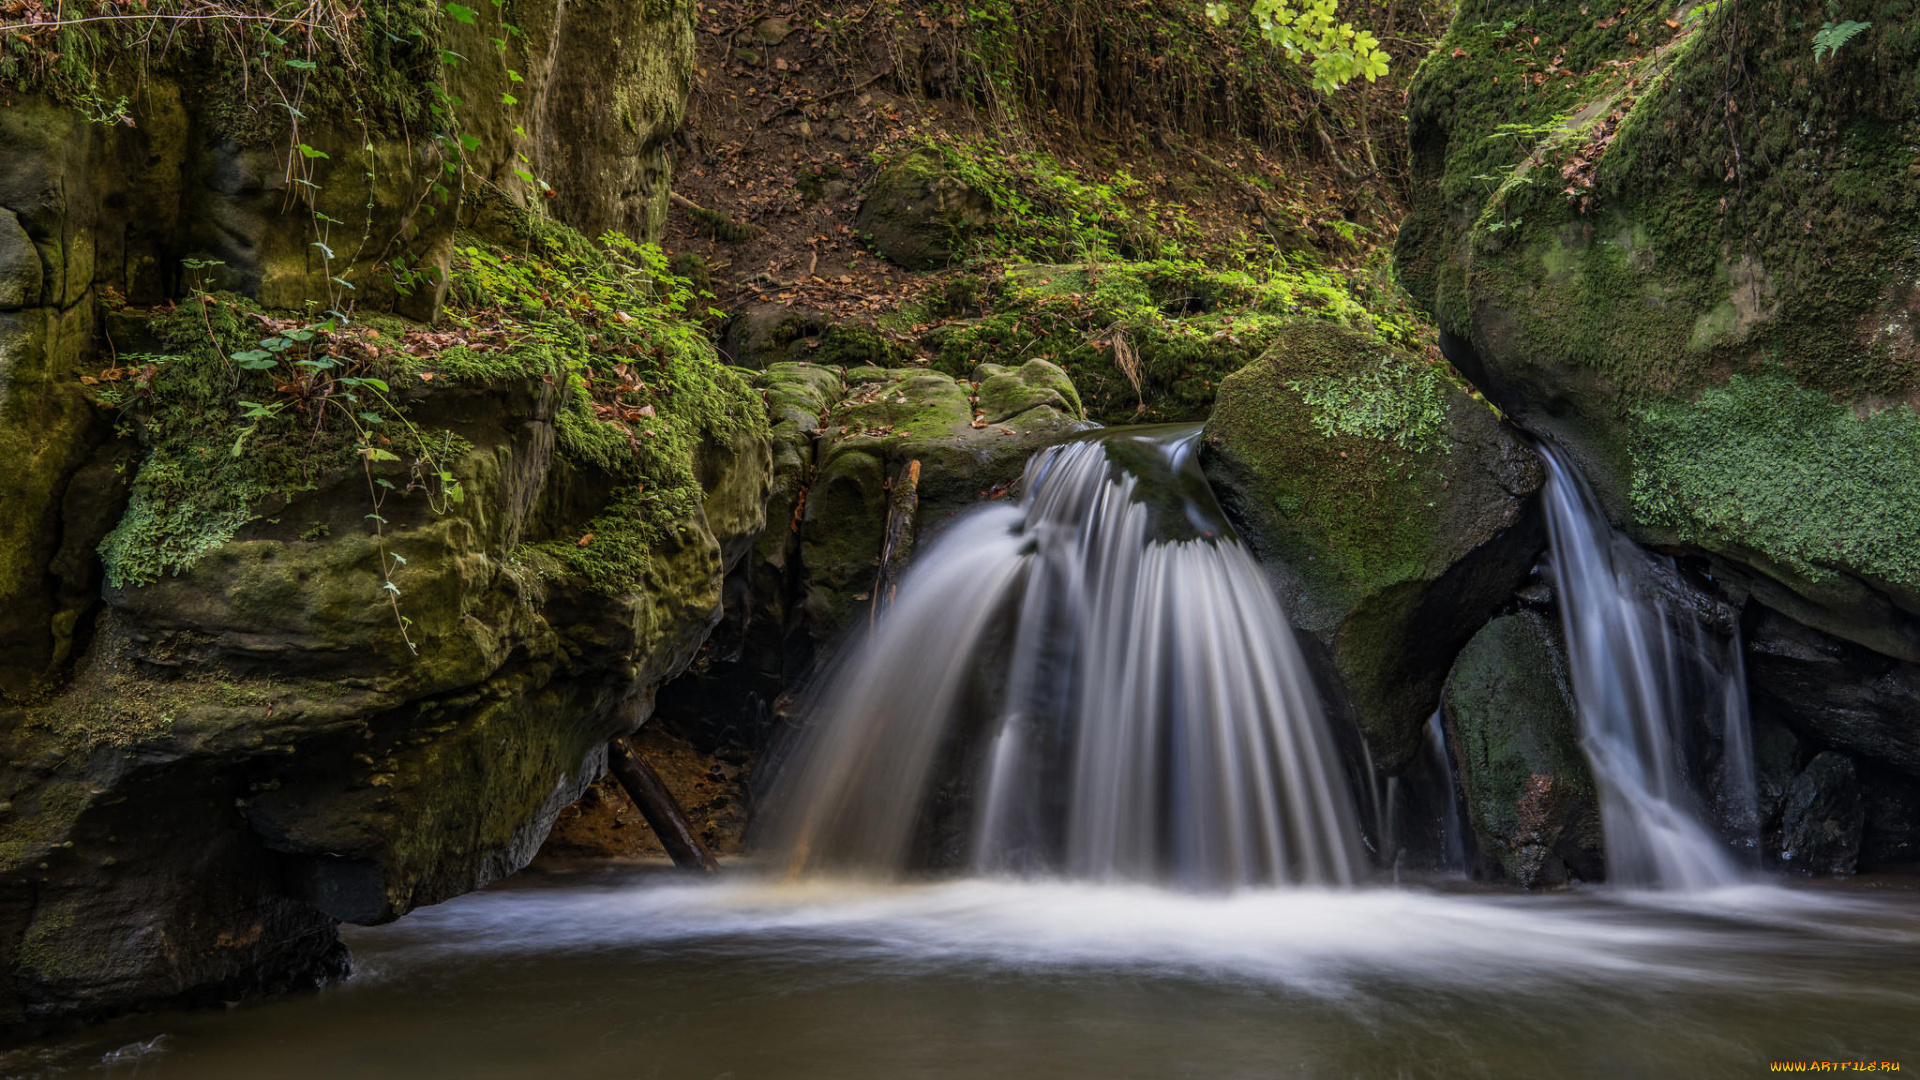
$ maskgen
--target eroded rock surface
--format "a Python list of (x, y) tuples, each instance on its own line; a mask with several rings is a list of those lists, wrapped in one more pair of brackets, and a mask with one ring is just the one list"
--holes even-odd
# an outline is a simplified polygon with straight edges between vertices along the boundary
[(1279, 579), (1290, 616), (1311, 638), (1326, 688), (1341, 689), (1381, 768), (1395, 772), (1411, 758), (1457, 651), (1523, 582), (1546, 538), (1536, 502), (1543, 475), (1536, 457), (1491, 411), (1449, 381), (1444, 367), (1397, 350), (1376, 337), (1324, 322), (1289, 326), (1269, 353), (1224, 381), (1203, 438), (1204, 462), (1224, 506), (1242, 525), (1253, 548)]
[(1481, 852), (1493, 860), (1508, 879), (1526, 888), (1564, 884), (1571, 878), (1597, 880), (1603, 873), (1601, 830), (1594, 782), (1582, 750), (1564, 647), (1557, 629), (1540, 613), (1525, 611), (1495, 619), (1479, 631), (1462, 651), (1446, 683), (1443, 716), (1470, 820)]

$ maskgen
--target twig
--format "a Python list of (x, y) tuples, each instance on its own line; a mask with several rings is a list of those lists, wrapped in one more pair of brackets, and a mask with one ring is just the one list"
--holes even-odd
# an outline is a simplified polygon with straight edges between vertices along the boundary
[(26, 32), (91, 23), (115, 21), (163, 21), (180, 22), (203, 21), (255, 21), (298, 26), (317, 31), (324, 30), (319, 24), (308, 20), (239, 13), (221, 13), (202, 15), (177, 15), (155, 14), (93, 16), (66, 20), (9, 24), (0, 27), (0, 33)]

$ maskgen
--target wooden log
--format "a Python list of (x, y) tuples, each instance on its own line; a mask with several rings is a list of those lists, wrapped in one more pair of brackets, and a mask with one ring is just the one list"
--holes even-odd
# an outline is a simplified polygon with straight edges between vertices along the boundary
[(873, 593), (870, 627), (894, 600), (900, 578), (904, 575), (911, 555), (916, 533), (917, 489), (921, 466), (918, 459), (906, 463), (892, 483), (888, 503), (888, 513), (878, 571)]
[(625, 738), (614, 738), (608, 745), (608, 769), (633, 801), (675, 864), (681, 868), (711, 872), (718, 869), (717, 862), (691, 826), (683, 809), (659, 777)]

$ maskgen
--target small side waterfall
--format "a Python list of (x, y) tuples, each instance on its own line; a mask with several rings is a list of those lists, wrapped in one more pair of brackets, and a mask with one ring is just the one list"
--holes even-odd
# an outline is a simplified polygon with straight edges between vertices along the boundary
[(945, 835), (965, 836), (951, 854), (979, 872), (1060, 873), (1093, 880), (1164, 881), (1205, 888), (1290, 882), (1344, 884), (1356, 878), (1361, 849), (1350, 795), (1308, 673), (1286, 619), (1258, 565), (1228, 530), (1194, 459), (1197, 428), (1121, 430), (1046, 450), (1027, 465), (1021, 504), (984, 506), (951, 525), (915, 562), (891, 611), (828, 683), (814, 716), (776, 782), (774, 852), (784, 852), (789, 868), (893, 872)]
[[(1551, 541), (1553, 577), (1561, 611), (1584, 747), (1599, 788), (1609, 881), (1633, 887), (1703, 888), (1735, 883), (1741, 874), (1730, 848), (1709, 823), (1706, 802), (1688, 777), (1710, 778), (1735, 832), (1747, 834), (1753, 820), (1753, 774), (1744, 680), (1737, 637), (1730, 643), (1711, 640), (1692, 618), (1669, 610), (1656, 583), (1660, 567), (1654, 557), (1611, 526), (1584, 480), (1559, 448), (1546, 443), (1539, 447), (1549, 473), (1545, 496)], [(1737, 838), (1751, 847), (1751, 834)]]

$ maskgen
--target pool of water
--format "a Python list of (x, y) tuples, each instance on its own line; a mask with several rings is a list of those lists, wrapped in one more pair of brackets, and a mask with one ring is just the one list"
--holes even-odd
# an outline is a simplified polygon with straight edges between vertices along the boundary
[(910, 885), (692, 882), (654, 870), (530, 876), (414, 914), (388, 927), (349, 930), (356, 975), (324, 992), (215, 1010), (138, 1016), (0, 1054), (0, 1075), (184, 1078), (694, 1078), (863, 1078), (1753, 1077), (1775, 1060), (1894, 1060), (1920, 1071), (1920, 891), (1901, 881), (1801, 888), (1751, 886), (1683, 896), (1592, 891), (1536, 896), (1413, 889), (1275, 890), (1211, 896), (1088, 884), (978, 880)]

